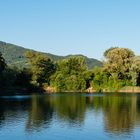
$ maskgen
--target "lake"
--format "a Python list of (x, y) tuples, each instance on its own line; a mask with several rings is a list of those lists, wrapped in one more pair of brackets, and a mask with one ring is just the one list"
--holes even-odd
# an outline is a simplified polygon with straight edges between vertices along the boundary
[(5, 140), (31, 140), (29, 139), (36, 140), (109, 140), (120, 139), (124, 140), (127, 139), (140, 140), (140, 94), (128, 94), (124, 93), (101, 94), (89, 94), (69, 93), (65, 94), (61, 93), (55, 94), (43, 95), (33, 94), (31, 95), (2, 96), (0, 98), (0, 139)]

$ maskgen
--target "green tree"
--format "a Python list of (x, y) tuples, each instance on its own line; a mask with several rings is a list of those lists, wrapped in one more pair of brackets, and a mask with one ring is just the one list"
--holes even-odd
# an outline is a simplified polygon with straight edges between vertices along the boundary
[(5, 81), (3, 79), (3, 71), (5, 70), (6, 66), (5, 60), (4, 59), (1, 53), (0, 54), (0, 87), (2, 87)]
[(66, 91), (80, 91), (86, 89), (86, 82), (84, 78), (84, 73), (87, 69), (85, 61), (86, 60), (82, 57), (70, 57), (70, 58), (62, 60), (58, 62), (57, 67), (56, 73), (52, 76), (51, 81), (51, 85), (55, 87), (57, 90)]
[(140, 56), (135, 56), (133, 59), (131, 67), (130, 72), (132, 79), (132, 85), (135, 86), (140, 86)]
[(15, 84), (13, 85), (17, 86), (29, 88), (31, 87), (31, 82), (30, 84), (32, 75), (30, 71), (30, 70), (26, 68), (23, 68), (21, 69), (18, 68), (14, 70), (16, 70), (16, 77)]
[(27, 63), (31, 71), (32, 75), (32, 83), (37, 86), (42, 87), (43, 83), (47, 83), (49, 85), (50, 80), (50, 76), (54, 73), (55, 69), (55, 64), (47, 57), (39, 53), (29, 51), (28, 53), (27, 51), (25, 55), (27, 59)]
[(5, 69), (6, 65), (5, 61), (1, 53), (0, 54), (0, 73)]
[(1, 85), (1, 86), (6, 87), (10, 87), (14, 86), (16, 79), (17, 74), (17, 70), (10, 67), (6, 67), (6, 69), (2, 72), (1, 77), (1, 82), (2, 80)]
[(92, 87), (97, 91), (99, 91), (99, 92), (103, 90), (104, 87), (108, 81), (107, 80), (106, 74), (103, 72), (102, 68), (96, 67), (93, 69), (93, 75), (94, 73), (93, 79), (91, 83)]
[(115, 47), (110, 49), (106, 51), (105, 51), (104, 55), (105, 59), (103, 68), (104, 70), (105, 71), (110, 74), (110, 76), (114, 78), (115, 79), (129, 79), (130, 74), (128, 73), (130, 73), (130, 69), (132, 62), (133, 57), (135, 56), (133, 52), (134, 51), (130, 51), (132, 50), (125, 48), (121, 48)]
[(86, 82), (86, 89), (90, 88), (91, 87), (91, 83), (93, 79), (94, 75), (94, 74), (92, 70), (86, 70), (83, 74), (84, 78)]

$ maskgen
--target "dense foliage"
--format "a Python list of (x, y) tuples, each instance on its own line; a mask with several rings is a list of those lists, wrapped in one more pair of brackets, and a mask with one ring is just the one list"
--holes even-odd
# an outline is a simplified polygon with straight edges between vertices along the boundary
[(79, 92), (89, 90), (87, 89), (92, 89), (92, 91), (104, 91), (102, 92), (111, 91), (117, 91), (126, 86), (140, 86), (140, 56), (135, 56), (134, 52), (126, 48), (113, 47), (109, 49), (104, 52), (104, 59), (102, 67), (95, 67), (92, 69), (88, 69), (85, 57), (81, 56), (70, 56), (64, 59), (60, 60), (56, 62), (52, 60), (47, 56), (41, 53), (31, 51), (27, 51), (24, 57), (26, 60), (26, 67), (21, 67), (21, 68), (13, 66), (12, 67), (5, 64), (5, 61), (2, 55), (0, 54), (0, 87), (13, 86), (31, 88), (46, 89), (44, 90), (52, 89), (52, 91), (75, 91)]
[(39, 54), (41, 53), (35, 53), (30, 51), (25, 54), (25, 55), (28, 60), (29, 69), (32, 74), (31, 83), (34, 85), (41, 87), (43, 84), (44, 83), (48, 83), (49, 85), (50, 77), (55, 70), (55, 66), (51, 60), (47, 57), (43, 55)]
[(71, 57), (67, 59), (65, 59), (57, 63), (57, 70), (53, 76), (52, 75), (51, 81), (51, 85), (57, 89), (57, 90), (74, 91), (78, 91), (82, 90), (82, 91), (86, 89), (86, 82), (84, 78), (84, 72), (87, 70), (84, 58), (82, 57)]
[(0, 54), (0, 73), (4, 70), (6, 66), (5, 61), (1, 53)]

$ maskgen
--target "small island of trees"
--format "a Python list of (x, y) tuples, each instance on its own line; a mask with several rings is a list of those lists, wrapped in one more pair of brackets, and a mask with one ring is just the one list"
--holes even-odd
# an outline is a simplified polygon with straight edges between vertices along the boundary
[(135, 55), (132, 50), (126, 48), (112, 47), (104, 52), (104, 58), (102, 67), (94, 67), (93, 69), (89, 69), (86, 65), (85, 60), (82, 56), (76, 56), (61, 60), (57, 62), (54, 62), (49, 58), (42, 54), (35, 52), (30, 51), (26, 52), (25, 56), (27, 60), (26, 66), (22, 68), (7, 65), (1, 53), (0, 54), (0, 85), (1, 89), (8, 88), (12, 87), (25, 88), (29, 90), (40, 90), (50, 92), (89, 92), (87, 91), (96, 92), (120, 92), (125, 90), (130, 91), (135, 89), (139, 90), (140, 82), (140, 57)]

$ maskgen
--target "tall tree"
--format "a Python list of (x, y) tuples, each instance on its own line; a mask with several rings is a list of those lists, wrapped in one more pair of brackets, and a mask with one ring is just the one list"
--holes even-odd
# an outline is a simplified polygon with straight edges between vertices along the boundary
[(130, 73), (131, 73), (132, 81), (133, 86), (140, 86), (140, 56), (135, 56), (133, 59), (133, 64), (132, 62)]
[(0, 54), (0, 73), (5, 69), (6, 65), (5, 61), (1, 53)]
[(1, 53), (0, 54), (0, 87), (3, 86), (4, 83), (3, 78), (3, 73), (2, 73), (4, 70), (6, 66), (5, 60), (4, 59)]
[(57, 65), (57, 69), (56, 73), (52, 76), (52, 81), (51, 79), (52, 86), (56, 87), (58, 91), (59, 90), (65, 90), (72, 91), (70, 90), (75, 91), (84, 90), (86, 87), (86, 82), (84, 78), (84, 71), (86, 71), (87, 70), (85, 60), (83, 57), (71, 57), (60, 61)]
[(109, 73), (112, 77), (120, 79), (128, 78), (129, 76), (130, 69), (132, 62), (133, 57), (135, 56), (133, 51), (130, 51), (132, 50), (125, 48), (121, 48), (115, 47), (110, 49), (106, 51), (105, 51), (104, 55), (105, 57), (104, 66), (104, 70)]
[(27, 51), (25, 55), (27, 59), (27, 63), (32, 73), (32, 83), (38, 86), (42, 86), (43, 83), (45, 83), (49, 84), (50, 80), (51, 73), (52, 74), (55, 70), (55, 65), (51, 60), (51, 59), (46, 56), (39, 53), (29, 51), (28, 53)]

